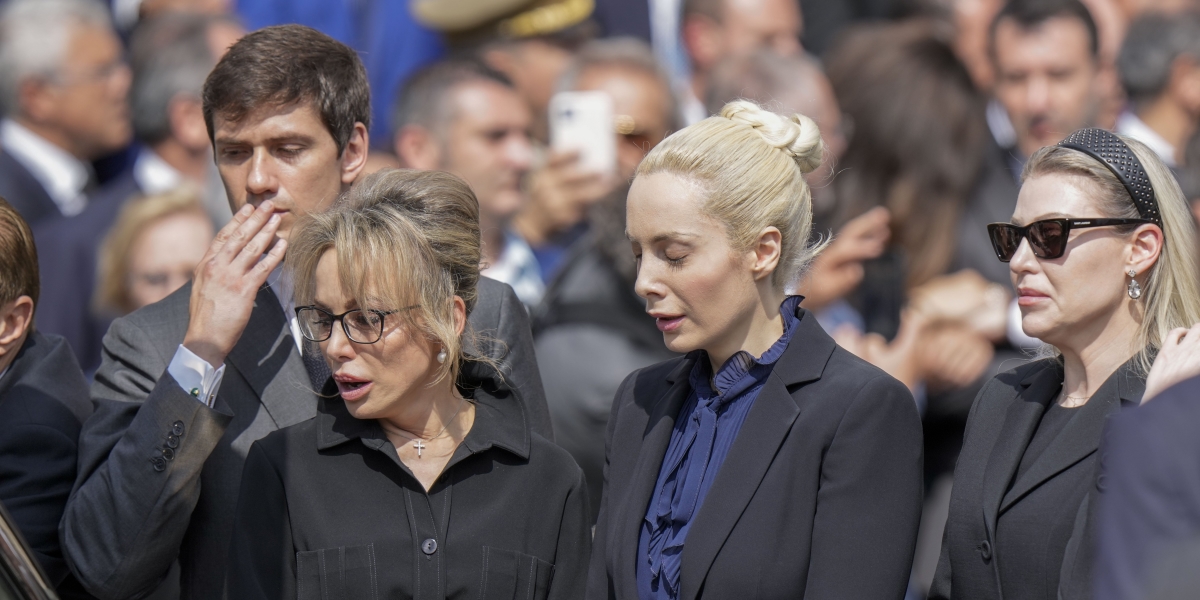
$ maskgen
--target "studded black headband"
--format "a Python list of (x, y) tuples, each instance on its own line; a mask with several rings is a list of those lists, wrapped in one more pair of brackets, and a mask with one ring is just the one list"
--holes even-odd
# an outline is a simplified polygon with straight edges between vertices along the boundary
[(1106, 166), (1126, 188), (1141, 217), (1162, 227), (1162, 221), (1155, 193), (1145, 169), (1129, 146), (1115, 134), (1106, 130), (1095, 128), (1086, 128), (1075, 132), (1057, 145), (1083, 152), (1096, 159)]

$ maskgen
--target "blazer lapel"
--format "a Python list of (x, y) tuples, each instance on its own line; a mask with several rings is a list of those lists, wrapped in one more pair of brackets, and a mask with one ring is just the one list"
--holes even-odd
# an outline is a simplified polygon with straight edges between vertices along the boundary
[(307, 420), (316, 414), (317, 396), (311, 388), (305, 368), (278, 300), (267, 285), (259, 290), (247, 327), (227, 358), (227, 363), (233, 366), (250, 385), (269, 414), (279, 428)]
[[(616, 551), (616, 564), (632, 565), (636, 574), (639, 537), (646, 510), (654, 489), (676, 420), (691, 390), (688, 377), (695, 360), (690, 358), (684, 360), (667, 378), (671, 386), (648, 414), (636, 465), (633, 471), (624, 514), (618, 526), (618, 534), (610, 544)], [(628, 585), (621, 597), (638, 598), (636, 577), (628, 577)]]
[(1033, 372), (1022, 381), (1017, 389), (1011, 391), (1016, 397), (1010, 405), (996, 443), (990, 456), (985, 471), (982, 503), (985, 524), (989, 538), (994, 538), (1000, 505), (1027, 446), (1048, 404), (1061, 386), (1061, 371), (1056, 362), (1047, 361), (1046, 366)]
[(788, 387), (819, 379), (836, 345), (807, 311), (800, 311), (801, 319), (787, 349), (776, 364), (754, 402), (696, 517), (687, 538), (682, 557), (680, 599), (694, 600), (698, 595), (708, 572), (725, 542), (758, 489), (779, 448), (785, 441), (802, 410), (806, 399), (803, 389), (791, 394)]
[(1108, 417), (1120, 410), (1123, 404), (1136, 405), (1144, 389), (1144, 380), (1132, 375), (1132, 365), (1128, 363), (1112, 375), (1094, 395), (1072, 418), (1036, 461), (1004, 496), (999, 508), (1000, 514), (1035, 488), (1093, 453), (1098, 449)]

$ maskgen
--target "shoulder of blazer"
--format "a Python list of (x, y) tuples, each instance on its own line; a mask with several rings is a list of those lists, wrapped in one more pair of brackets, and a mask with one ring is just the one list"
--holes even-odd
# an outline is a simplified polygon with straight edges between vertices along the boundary
[(171, 348), (173, 354), (175, 346), (179, 344), (187, 329), (189, 314), (190, 297), (192, 284), (190, 282), (158, 302), (143, 307), (114, 321), (114, 326), (118, 323), (127, 323), (148, 332), (153, 332), (153, 339)]

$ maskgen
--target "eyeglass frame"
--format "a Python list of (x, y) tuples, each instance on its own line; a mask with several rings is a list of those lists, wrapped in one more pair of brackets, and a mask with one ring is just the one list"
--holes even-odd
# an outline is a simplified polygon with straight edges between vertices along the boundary
[[(1060, 258), (1066, 253), (1070, 233), (1072, 229), (1081, 229), (1114, 226), (1149, 224), (1154, 224), (1151, 220), (1143, 219), (1105, 218), (1068, 218), (1064, 217), (1038, 220), (1023, 226), (1002, 222), (987, 224), (987, 230), (991, 244), (1000, 262), (1008, 263), (1020, 248), (1020, 241), (1007, 258), (1003, 256), (995, 240), (994, 231), (1002, 228), (1015, 230), (1020, 240), (1029, 242), (1031, 251), (1038, 258), (1049, 260)], [(1044, 223), (1059, 223), (1063, 229), (1062, 236), (1064, 240), (1061, 251), (1057, 253), (1047, 252), (1045, 256), (1039, 255), (1035, 243), (1029, 236), (1030, 231), (1033, 227)]]
[[(334, 322), (340, 322), (345, 336), (349, 341), (360, 344), (373, 344), (378, 342), (383, 336), (385, 321), (387, 316), (406, 310), (416, 308), (420, 305), (414, 305), (395, 310), (382, 311), (384, 310), (358, 308), (349, 310), (339, 314), (335, 314), (330, 311), (314, 305), (308, 305), (295, 308), (299, 329), (302, 336), (307, 340), (314, 343), (319, 343), (327, 340), (332, 337)], [(355, 312), (368, 312), (380, 316), (378, 333), (375, 339), (371, 341), (359, 341), (352, 335), (344, 317)], [(306, 310), (313, 310), (330, 316), (330, 329), (328, 335), (320, 339), (315, 339), (308, 335), (301, 313)]]

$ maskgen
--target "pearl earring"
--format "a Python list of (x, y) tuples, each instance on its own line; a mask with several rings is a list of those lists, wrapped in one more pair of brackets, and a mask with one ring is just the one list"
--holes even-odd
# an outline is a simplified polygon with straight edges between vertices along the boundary
[(444, 347), (437, 355), (436, 359), (439, 364), (444, 364), (448, 356), (447, 352)]
[(1137, 274), (1136, 270), (1130, 269), (1127, 274), (1131, 278), (1128, 284), (1127, 293), (1130, 298), (1136, 300), (1142, 295), (1142, 288), (1135, 278)]

